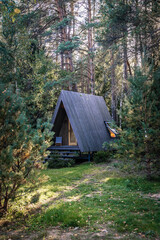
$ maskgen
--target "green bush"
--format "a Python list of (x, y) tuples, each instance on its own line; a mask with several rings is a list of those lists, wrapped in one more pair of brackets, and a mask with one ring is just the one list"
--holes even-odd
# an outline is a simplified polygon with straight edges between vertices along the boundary
[(106, 162), (110, 162), (110, 158), (111, 154), (109, 151), (100, 151), (96, 153), (95, 153), (93, 157), (93, 161), (96, 163)]
[(48, 168), (60, 168), (67, 167), (71, 167), (75, 164), (75, 160), (73, 159), (62, 159), (60, 155), (57, 153), (53, 154), (50, 155), (50, 159), (48, 161)]
[(28, 183), (32, 183), (32, 178), (35, 174), (34, 171), (42, 165), (42, 160), (46, 154), (46, 150), (50, 143), (51, 139), (54, 136), (50, 130), (51, 125), (47, 122), (43, 122), (38, 118), (36, 128), (32, 127), (27, 118), (25, 101), (21, 96), (20, 90), (18, 95), (13, 85), (0, 84), (0, 215), (4, 215), (8, 210), (10, 206), (10, 202), (16, 197), (17, 192), (19, 188)]

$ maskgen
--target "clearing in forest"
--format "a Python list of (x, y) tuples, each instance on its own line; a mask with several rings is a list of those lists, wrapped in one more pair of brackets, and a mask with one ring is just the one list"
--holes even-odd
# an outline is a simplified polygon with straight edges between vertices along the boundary
[(11, 239), (52, 239), (56, 240), (61, 239), (65, 240), (80, 239), (78, 240), (100, 239), (160, 239), (160, 182), (156, 181), (149, 182), (144, 178), (140, 176), (131, 174), (127, 174), (123, 171), (117, 168), (118, 163), (102, 164), (94, 164), (89, 163), (70, 168), (48, 170), (42, 170), (36, 180), (33, 188), (29, 191), (29, 186), (25, 186), (19, 193), (21, 197), (17, 198), (14, 202), (10, 211), (6, 217), (0, 220), (1, 229), (0, 232), (0, 240)]

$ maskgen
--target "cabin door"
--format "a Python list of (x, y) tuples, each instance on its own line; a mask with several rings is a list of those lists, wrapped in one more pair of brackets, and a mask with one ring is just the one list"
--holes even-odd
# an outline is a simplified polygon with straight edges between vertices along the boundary
[(71, 125), (69, 121), (69, 118), (68, 121), (68, 143), (70, 146), (77, 145), (77, 143), (73, 130)]

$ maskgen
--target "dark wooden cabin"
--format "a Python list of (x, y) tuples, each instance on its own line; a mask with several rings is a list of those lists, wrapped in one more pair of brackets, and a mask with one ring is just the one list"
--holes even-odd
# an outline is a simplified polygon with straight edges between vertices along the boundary
[(62, 90), (57, 103), (53, 116), (52, 121), (53, 127), (52, 129), (55, 133), (55, 142), (54, 146), (51, 146), (50, 149), (61, 150), (71, 149), (72, 150), (79, 150), (81, 153), (86, 152), (94, 152), (102, 150), (102, 146), (104, 142), (112, 140), (111, 135), (106, 126), (106, 122), (111, 122), (112, 120), (110, 114), (108, 110), (105, 102), (102, 96), (98, 96), (70, 91), (66, 91)]

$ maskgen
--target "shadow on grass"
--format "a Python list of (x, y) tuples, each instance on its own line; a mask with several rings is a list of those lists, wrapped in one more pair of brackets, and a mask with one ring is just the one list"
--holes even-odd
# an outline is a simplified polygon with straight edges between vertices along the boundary
[(155, 193), (160, 190), (160, 184), (157, 182), (151, 182), (139, 177), (122, 176), (122, 173), (118, 174), (115, 170), (108, 172), (107, 167), (105, 168), (98, 165), (98, 167), (92, 166), (80, 166), (80, 167), (58, 170), (47, 170), (43, 171), (42, 176), (45, 172), (47, 180), (40, 185), (52, 192), (57, 194), (55, 196), (44, 199), (44, 203), (39, 203), (40, 194), (32, 195), (31, 202), (35, 202), (34, 208), (28, 207), (27, 212), (24, 216), (16, 219), (19, 221), (20, 225), (25, 222), (26, 227), (31, 230), (36, 230), (50, 226), (74, 227), (93, 226), (96, 224), (105, 224), (110, 222), (112, 227), (121, 232), (134, 232), (147, 234), (154, 237), (160, 234), (160, 221), (159, 204), (152, 199), (145, 199), (142, 195), (142, 193)]

